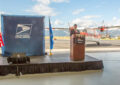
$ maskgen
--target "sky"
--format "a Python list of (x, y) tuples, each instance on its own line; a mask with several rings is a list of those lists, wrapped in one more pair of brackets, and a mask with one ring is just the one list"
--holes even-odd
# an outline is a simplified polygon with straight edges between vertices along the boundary
[(74, 24), (78, 24), (79, 27), (92, 27), (99, 26), (103, 25), (103, 24), (107, 26), (115, 25), (120, 25), (120, 0), (0, 0), (0, 14), (18, 15), (41, 16), (45, 16), (45, 26), (48, 27), (48, 18), (50, 15), (51, 19), (52, 27), (68, 27), (73, 25)]

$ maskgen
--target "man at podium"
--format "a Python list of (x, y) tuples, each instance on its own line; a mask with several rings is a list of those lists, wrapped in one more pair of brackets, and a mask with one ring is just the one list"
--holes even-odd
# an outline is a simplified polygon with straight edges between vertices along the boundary
[(77, 31), (77, 24), (74, 24), (74, 26), (70, 28), (70, 37), (72, 34), (76, 34), (80, 33), (78, 29)]
[(74, 61), (77, 61), (84, 60), (85, 54), (85, 36), (80, 33), (78, 29), (77, 31), (77, 24), (73, 24), (75, 25), (71, 28), (70, 29), (70, 59)]

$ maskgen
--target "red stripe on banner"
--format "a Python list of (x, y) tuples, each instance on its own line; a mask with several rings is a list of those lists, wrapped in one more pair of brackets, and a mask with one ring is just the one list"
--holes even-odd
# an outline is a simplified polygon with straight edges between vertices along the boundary
[(2, 38), (2, 34), (0, 32), (0, 47), (4, 46), (3, 39)]

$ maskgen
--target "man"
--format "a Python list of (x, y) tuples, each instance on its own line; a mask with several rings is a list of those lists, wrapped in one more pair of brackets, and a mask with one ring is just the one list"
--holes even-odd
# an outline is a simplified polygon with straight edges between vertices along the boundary
[(70, 37), (72, 34), (79, 33), (79, 30), (77, 30), (77, 24), (73, 24), (75, 25), (71, 28), (70, 29)]

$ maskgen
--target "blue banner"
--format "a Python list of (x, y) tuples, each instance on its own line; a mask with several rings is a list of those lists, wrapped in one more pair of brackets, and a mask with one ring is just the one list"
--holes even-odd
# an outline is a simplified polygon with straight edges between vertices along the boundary
[(49, 29), (50, 41), (50, 49), (53, 49), (54, 42), (53, 37), (53, 33), (51, 24), (50, 17), (49, 19)]
[(23, 16), (7, 15), (2, 15), (2, 29), (1, 27), (2, 31), (4, 44), (4, 47), (2, 47), (2, 52), (3, 56), (9, 56), (14, 53), (26, 53), (27, 56), (43, 56), (45, 53), (45, 38), (44, 40), (45, 35), (44, 20), (44, 16)]

